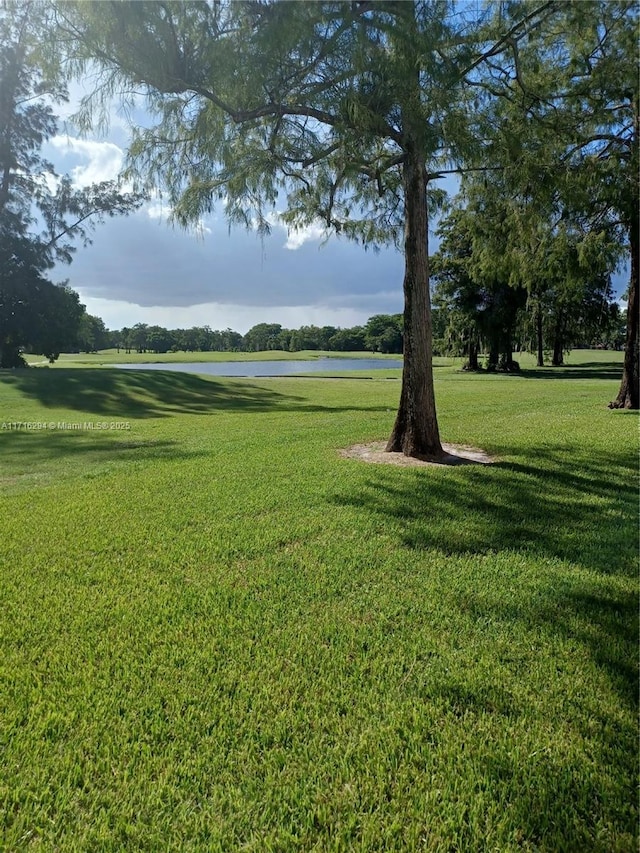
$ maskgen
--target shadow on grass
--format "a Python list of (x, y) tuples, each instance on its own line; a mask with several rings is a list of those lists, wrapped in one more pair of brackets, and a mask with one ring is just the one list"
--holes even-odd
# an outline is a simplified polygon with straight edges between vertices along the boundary
[[(635, 708), (637, 704), (638, 597), (635, 589), (637, 572), (637, 467), (633, 455), (612, 451), (590, 455), (585, 450), (541, 448), (530, 453), (531, 463), (506, 461), (490, 466), (445, 469), (404, 469), (401, 475), (383, 466), (375, 466), (358, 494), (342, 492), (332, 499), (337, 505), (360, 507), (385, 519), (393, 519), (402, 546), (414, 550), (437, 550), (451, 556), (478, 555), (515, 551), (552, 561), (565, 560), (551, 580), (542, 579), (533, 597), (523, 591), (521, 603), (488, 601), (484, 588), (461, 595), (457, 607), (479, 618), (525, 621), (575, 639), (589, 648), (592, 658), (608, 673), (620, 697)], [(621, 582), (603, 583), (603, 577), (618, 577)], [(595, 573), (590, 578), (573, 567)]]
[(124, 432), (81, 430), (57, 430), (43, 429), (38, 431), (22, 430), (1, 431), (0, 436), (0, 447), (3, 457), (2, 474), (11, 476), (12, 471), (28, 473), (52, 461), (57, 464), (60, 460), (79, 461), (85, 467), (90, 461), (119, 461), (130, 459), (135, 462), (162, 459), (180, 460), (206, 455), (206, 451), (190, 451), (182, 449), (179, 442), (171, 440), (137, 440)]
[(479, 620), (524, 623), (534, 631), (542, 626), (589, 649), (592, 658), (598, 666), (606, 672), (618, 696), (631, 708), (638, 708), (638, 679), (637, 650), (639, 638), (637, 620), (638, 602), (637, 595), (613, 588), (605, 594), (602, 587), (581, 579), (570, 580), (560, 577), (534, 597), (523, 596), (522, 602), (517, 605), (486, 600), (483, 596), (466, 593), (460, 600), (459, 609)]
[(0, 372), (0, 383), (15, 386), (23, 393), (38, 400), (43, 405), (50, 408), (64, 408), (113, 417), (161, 417), (176, 413), (205, 414), (220, 410), (259, 411), (293, 403), (299, 399), (253, 385), (209, 380), (193, 374), (157, 370), (123, 371), (107, 369), (64, 369), (54, 370), (37, 369)]
[(334, 499), (338, 504), (364, 507), (385, 517), (401, 520), (402, 544), (407, 548), (436, 549), (450, 555), (482, 554), (505, 549), (530, 551), (545, 557), (566, 559), (603, 573), (635, 575), (636, 569), (637, 468), (633, 455), (613, 452), (592, 454), (574, 449), (544, 447), (530, 451), (531, 462), (505, 461), (488, 466), (457, 466), (445, 469), (405, 469), (402, 478), (385, 466), (373, 466), (362, 493), (337, 495)]
[(237, 411), (254, 412), (295, 410), (300, 412), (349, 411), (356, 409), (371, 411), (386, 411), (388, 406), (330, 406), (308, 404), (305, 397), (285, 393), (250, 383), (245, 380), (207, 378), (194, 374), (176, 371), (144, 370), (127, 371), (107, 368), (83, 369), (30, 370), (0, 371), (0, 385), (14, 386), (22, 393), (35, 399), (45, 407), (67, 409), (116, 418), (166, 417), (175, 414), (210, 414), (216, 411)]
[(556, 367), (549, 366), (541, 368), (525, 368), (519, 372), (506, 375), (524, 378), (541, 379), (579, 379), (610, 380), (621, 381), (623, 367), (622, 362), (610, 361), (608, 362), (587, 362), (574, 366), (567, 365)]

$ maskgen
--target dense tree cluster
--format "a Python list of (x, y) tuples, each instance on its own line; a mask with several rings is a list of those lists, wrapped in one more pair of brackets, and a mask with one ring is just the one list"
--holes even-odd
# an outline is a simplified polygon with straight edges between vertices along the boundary
[[(472, 156), (478, 171), (468, 171), (463, 181), (467, 205), (484, 219), (474, 231), (474, 276), (487, 275), (526, 290), (530, 315), (534, 322), (539, 364), (545, 347), (549, 347), (552, 363), (561, 363), (563, 346), (574, 337), (594, 335), (594, 326), (603, 324), (609, 275), (624, 254), (630, 265), (623, 378), (613, 408), (639, 408), (639, 371), (640, 347), (638, 326), (640, 170), (640, 75), (638, 47), (638, 4), (627, 0), (592, 0), (579, 3), (548, 3), (543, 23), (533, 36), (514, 45), (508, 68), (492, 59), (473, 83), (478, 108), (473, 117), (473, 133), (484, 140), (481, 150)], [(505, 4), (506, 15), (519, 14), (516, 4)]]
[(479, 355), (485, 352), (487, 369), (518, 370), (512, 351), (525, 349), (536, 353), (539, 367), (548, 359), (553, 366), (562, 365), (565, 351), (576, 346), (621, 347), (624, 341), (623, 319), (611, 286), (611, 274), (615, 270), (620, 250), (619, 244), (602, 238), (602, 234), (580, 229), (581, 223), (567, 217), (553, 227), (543, 218), (532, 219), (531, 210), (525, 212), (534, 236), (528, 251), (523, 237), (521, 223), (522, 210), (512, 197), (497, 192), (495, 183), (488, 187), (477, 181), (463, 182), (463, 190), (438, 228), (442, 243), (431, 260), (434, 312), (435, 350), (467, 356), (469, 369), (479, 369)]
[(403, 350), (402, 331), (402, 315), (373, 315), (365, 325), (348, 328), (309, 325), (294, 329), (287, 329), (276, 323), (260, 323), (254, 326), (244, 335), (230, 329), (214, 330), (207, 326), (169, 330), (160, 326), (141, 323), (115, 331), (107, 331), (102, 320), (87, 315), (83, 319), (83, 329), (87, 330), (78, 349), (90, 352), (112, 347), (127, 351), (165, 353), (170, 351), (199, 352), (235, 352), (282, 351), (295, 352), (306, 350), (345, 352), (353, 351), (401, 354)]
[[(374, 315), (362, 326), (343, 328), (310, 325), (291, 330), (274, 323), (258, 323), (243, 335), (231, 329), (215, 330), (208, 325), (186, 329), (172, 329), (141, 323), (118, 330), (107, 330), (103, 321), (84, 312), (81, 317), (79, 334), (70, 348), (88, 353), (111, 348), (137, 353), (202, 352), (326, 351), (331, 352), (366, 352), (386, 354), (403, 354), (402, 315)], [(496, 292), (471, 287), (465, 293), (456, 279), (447, 280), (438, 273), (434, 277), (434, 350), (436, 355), (467, 356), (471, 367), (480, 368), (479, 356), (483, 354), (488, 368), (504, 367), (506, 355), (510, 360), (513, 351), (535, 351), (534, 317), (524, 289), (496, 286)], [(591, 303), (585, 301), (570, 330), (565, 329), (562, 354), (571, 347), (621, 349), (624, 341), (624, 320), (616, 301), (611, 301), (609, 288), (593, 287)], [(510, 349), (498, 349), (500, 361), (493, 356), (495, 340), (509, 342)], [(551, 350), (555, 325), (550, 323), (544, 351)], [(439, 254), (434, 257), (434, 264), (441, 263)], [(503, 302), (515, 307), (505, 308)]]

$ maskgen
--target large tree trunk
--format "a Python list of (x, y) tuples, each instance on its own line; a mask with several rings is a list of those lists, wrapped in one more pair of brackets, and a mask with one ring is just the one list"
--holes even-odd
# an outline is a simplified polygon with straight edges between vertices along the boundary
[(490, 340), (488, 362), (488, 370), (496, 370), (499, 362), (500, 342), (500, 337), (498, 332), (492, 331), (490, 336)]
[(472, 330), (470, 334), (468, 349), (468, 369), (475, 371), (479, 370), (478, 359), (478, 347), (475, 332)]
[(554, 330), (553, 354), (551, 362), (552, 366), (563, 366), (564, 362), (564, 318), (562, 312), (559, 313)]
[(19, 368), (25, 368), (29, 366), (21, 354), (18, 345), (6, 342), (0, 343), (0, 369)]
[(543, 335), (543, 323), (542, 308), (539, 302), (538, 305), (536, 315), (536, 325), (537, 347), (537, 367), (544, 367)]
[(638, 305), (639, 265), (640, 239), (638, 231), (640, 223), (637, 214), (633, 216), (630, 231), (631, 271), (628, 302), (627, 307), (627, 329), (624, 358), (623, 375), (620, 388), (616, 399), (609, 404), (609, 408), (639, 409), (639, 364), (640, 354)]
[(503, 350), (505, 370), (510, 371), (513, 360), (513, 349), (512, 332), (510, 328), (507, 328), (504, 338), (504, 346)]
[(436, 414), (432, 361), (432, 335), (428, 261), (428, 221), (426, 199), (427, 180), (423, 159), (417, 148), (408, 151), (403, 170), (405, 201), (405, 270), (403, 286), (404, 294), (404, 360), (400, 403), (394, 427), (386, 448), (387, 451), (401, 452), (408, 456), (440, 459), (444, 454), (440, 440)]
[(622, 382), (616, 399), (609, 404), (609, 408), (639, 409), (639, 386), (639, 363), (640, 357), (638, 288), (639, 290), (640, 218), (639, 212), (640, 200), (640, 187), (638, 179), (639, 167), (640, 105), (637, 93), (634, 99), (634, 135), (630, 170), (632, 178), (629, 209), (628, 210), (629, 241), (631, 256), (631, 270), (627, 310), (627, 325)]

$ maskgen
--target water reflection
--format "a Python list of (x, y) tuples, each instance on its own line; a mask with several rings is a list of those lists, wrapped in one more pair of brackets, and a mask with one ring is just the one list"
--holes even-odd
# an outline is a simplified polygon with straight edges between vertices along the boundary
[(171, 363), (137, 363), (110, 365), (114, 367), (129, 369), (156, 370), (167, 370), (221, 376), (246, 377), (284, 376), (300, 373), (329, 372), (337, 374), (347, 371), (398, 368), (402, 366), (402, 358), (387, 359), (371, 358), (354, 359), (350, 358), (324, 358), (309, 360), (256, 361)]

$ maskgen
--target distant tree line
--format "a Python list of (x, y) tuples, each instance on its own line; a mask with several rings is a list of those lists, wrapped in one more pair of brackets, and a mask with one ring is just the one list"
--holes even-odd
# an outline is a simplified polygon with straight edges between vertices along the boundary
[[(207, 325), (185, 329), (172, 329), (141, 323), (118, 330), (108, 330), (101, 318), (84, 313), (80, 315), (78, 333), (69, 339), (72, 350), (90, 352), (113, 348), (135, 353), (202, 352), (316, 351), (403, 354), (402, 314), (378, 314), (369, 318), (365, 325), (348, 328), (308, 325), (289, 330), (276, 323), (258, 323), (243, 335), (231, 329), (215, 330)], [(519, 351), (537, 352), (540, 311), (537, 304), (528, 299), (526, 291), (496, 282), (480, 286), (466, 279), (447, 277), (444, 257), (440, 253), (435, 257), (433, 328), (436, 355), (467, 357), (467, 366), (476, 370), (483, 366), (489, 369), (518, 369), (512, 353)], [(554, 365), (562, 364), (564, 353), (574, 347), (623, 348), (626, 320), (612, 294), (608, 278), (600, 277), (585, 285), (581, 294), (559, 290), (555, 301), (548, 293), (543, 316), (543, 350), (547, 359)]]
[(100, 318), (85, 314), (82, 319), (77, 350), (91, 352), (109, 348), (139, 353), (196, 352), (253, 352), (275, 350), (293, 352), (305, 350), (341, 351), (366, 351), (390, 354), (401, 354), (403, 350), (402, 314), (372, 316), (365, 325), (348, 328), (308, 325), (295, 329), (287, 329), (276, 323), (260, 323), (254, 326), (244, 335), (231, 329), (215, 330), (207, 325), (185, 329), (167, 329), (160, 326), (141, 323), (114, 331), (108, 331)]

